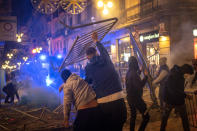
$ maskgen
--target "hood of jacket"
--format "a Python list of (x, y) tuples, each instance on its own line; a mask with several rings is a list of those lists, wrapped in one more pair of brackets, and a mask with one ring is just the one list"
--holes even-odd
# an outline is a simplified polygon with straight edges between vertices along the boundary
[(184, 75), (181, 70), (181, 68), (177, 65), (173, 65), (175, 66), (171, 69), (170, 73), (171, 71), (171, 75), (176, 76), (174, 77), (178, 76), (179, 77)]
[(71, 74), (67, 80), (67, 82), (79, 79), (80, 78), (76, 75), (78, 74), (73, 74), (75, 73)]

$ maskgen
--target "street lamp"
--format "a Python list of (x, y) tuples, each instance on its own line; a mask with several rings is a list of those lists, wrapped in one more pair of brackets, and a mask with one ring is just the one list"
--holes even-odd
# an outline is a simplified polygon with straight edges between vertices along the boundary
[(109, 13), (108, 8), (112, 8), (113, 7), (113, 3), (111, 1), (105, 2), (102, 1), (104, 0), (99, 0), (97, 4), (97, 5), (99, 8), (103, 8), (103, 11), (102, 11), (104, 15), (107, 15)]
[(28, 59), (28, 57), (23, 57), (23, 60), (26, 62)]
[(110, 0), (107, 4), (108, 7), (111, 8), (112, 8), (113, 4)]
[(103, 13), (105, 15), (107, 15), (109, 12), (107, 8), (104, 8)]
[(99, 0), (101, 1), (98, 1), (98, 7), (103, 7), (103, 1)]
[(21, 39), (23, 35), (23, 33), (19, 33), (21, 34), (16, 34), (17, 40), (17, 42), (22, 42), (22, 39)]
[(38, 48), (34, 48), (32, 51), (33, 54), (38, 53), (40, 53), (42, 51), (42, 47), (36, 47)]
[(12, 52), (11, 54), (8, 53), (7, 55), (10, 60), (13, 56)]
[(197, 37), (197, 29), (193, 29), (193, 36), (196, 37)]

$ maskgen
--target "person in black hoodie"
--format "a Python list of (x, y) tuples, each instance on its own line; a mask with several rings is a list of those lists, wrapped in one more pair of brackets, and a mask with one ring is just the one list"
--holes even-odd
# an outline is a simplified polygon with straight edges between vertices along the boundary
[(193, 74), (193, 70), (192, 66), (188, 65), (189, 64), (184, 64), (184, 65), (180, 67), (181, 66), (173, 65), (175, 66), (171, 69), (165, 84), (166, 84), (164, 90), (164, 103), (165, 101), (164, 108), (164, 113), (163, 111), (161, 126), (160, 131), (165, 131), (169, 115), (172, 109), (175, 108), (178, 113), (179, 113), (181, 117), (184, 130), (185, 131), (190, 131), (188, 119), (186, 111), (185, 101), (186, 95), (184, 91), (185, 80), (184, 76), (190, 75)]
[(143, 120), (139, 128), (139, 131), (144, 131), (149, 121), (150, 116), (149, 115), (148, 113), (145, 113), (147, 109), (146, 105), (143, 99), (142, 98), (143, 92), (143, 88), (145, 85), (147, 81), (147, 72), (143, 80), (141, 80), (140, 75), (141, 72), (138, 65), (137, 59), (133, 56), (132, 55), (129, 59), (129, 69), (126, 75), (126, 84), (127, 98), (129, 106), (131, 111), (130, 126), (130, 131), (134, 131), (135, 129), (136, 111), (137, 109), (141, 113)]
[[(6, 81), (6, 85), (3, 89), (3, 90), (6, 94), (5, 103), (14, 103), (14, 98), (15, 94), (18, 100), (19, 102), (20, 99), (17, 91), (16, 86), (13, 82), (13, 79), (12, 81), (13, 78), (11, 80), (11, 77), (7, 77)], [(9, 100), (10, 98), (10, 102)]]
[(119, 76), (115, 69), (115, 68), (106, 49), (104, 47), (98, 40), (98, 36), (97, 32), (92, 33), (92, 38), (96, 45), (100, 53), (100, 55), (98, 55), (97, 50), (93, 47), (89, 47), (86, 51), (87, 59), (88, 57), (89, 62), (85, 68), (85, 79), (88, 83), (92, 85), (97, 97), (97, 101), (99, 105), (105, 116), (105, 117), (104, 121), (108, 124), (107, 130), (110, 131), (122, 131), (123, 125), (126, 120), (127, 114), (126, 106), (124, 100), (125, 95), (124, 94), (122, 90), (122, 88)]

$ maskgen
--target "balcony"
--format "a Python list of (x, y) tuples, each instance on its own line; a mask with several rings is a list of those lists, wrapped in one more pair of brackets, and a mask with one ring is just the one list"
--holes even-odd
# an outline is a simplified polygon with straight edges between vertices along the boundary
[(195, 10), (196, 12), (197, 8), (197, 1), (195, 0), (146, 0), (145, 2), (141, 2), (141, 3), (130, 7), (124, 10), (120, 16), (122, 17), (118, 19), (122, 20), (119, 22), (122, 23), (131, 23), (142, 19), (145, 18), (153, 16), (165, 14), (164, 15), (171, 13), (176, 13), (182, 10), (186, 11), (190, 11), (190, 12)]

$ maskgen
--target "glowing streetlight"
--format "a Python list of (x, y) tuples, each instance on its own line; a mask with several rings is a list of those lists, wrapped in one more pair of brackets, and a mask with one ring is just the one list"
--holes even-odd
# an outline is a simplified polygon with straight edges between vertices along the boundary
[(101, 6), (102, 8), (104, 4), (103, 1), (100, 0), (100, 2), (99, 0), (97, 4), (100, 9)]
[(38, 53), (40, 53), (42, 51), (42, 47), (38, 47), (40, 48), (36, 48), (32, 50), (32, 52), (33, 54)]
[(2, 69), (6, 69), (7, 67), (7, 65), (2, 65)]
[(105, 15), (107, 15), (109, 12), (107, 8), (104, 8), (103, 13)]
[(13, 56), (13, 54), (9, 54), (9, 52), (7, 55), (10, 60)]
[(22, 42), (22, 39), (21, 39), (23, 35), (23, 33), (19, 34), (16, 34), (17, 40), (17, 42)]
[(28, 57), (23, 57), (23, 60), (26, 61), (28, 60)]
[(193, 36), (197, 37), (197, 29), (193, 29)]
[(111, 8), (112, 8), (113, 4), (110, 0), (107, 4), (108, 7)]
[(33, 54), (37, 53), (37, 51), (38, 50), (34, 49), (32, 51)]
[(109, 12), (108, 8), (112, 8), (113, 7), (113, 3), (111, 1), (105, 2), (104, 2), (101, 0), (99, 0), (97, 4), (97, 5), (100, 9), (102, 6), (103, 11), (102, 11), (104, 15), (107, 15)]
[(4, 62), (8, 65), (10, 61), (6, 61)]

